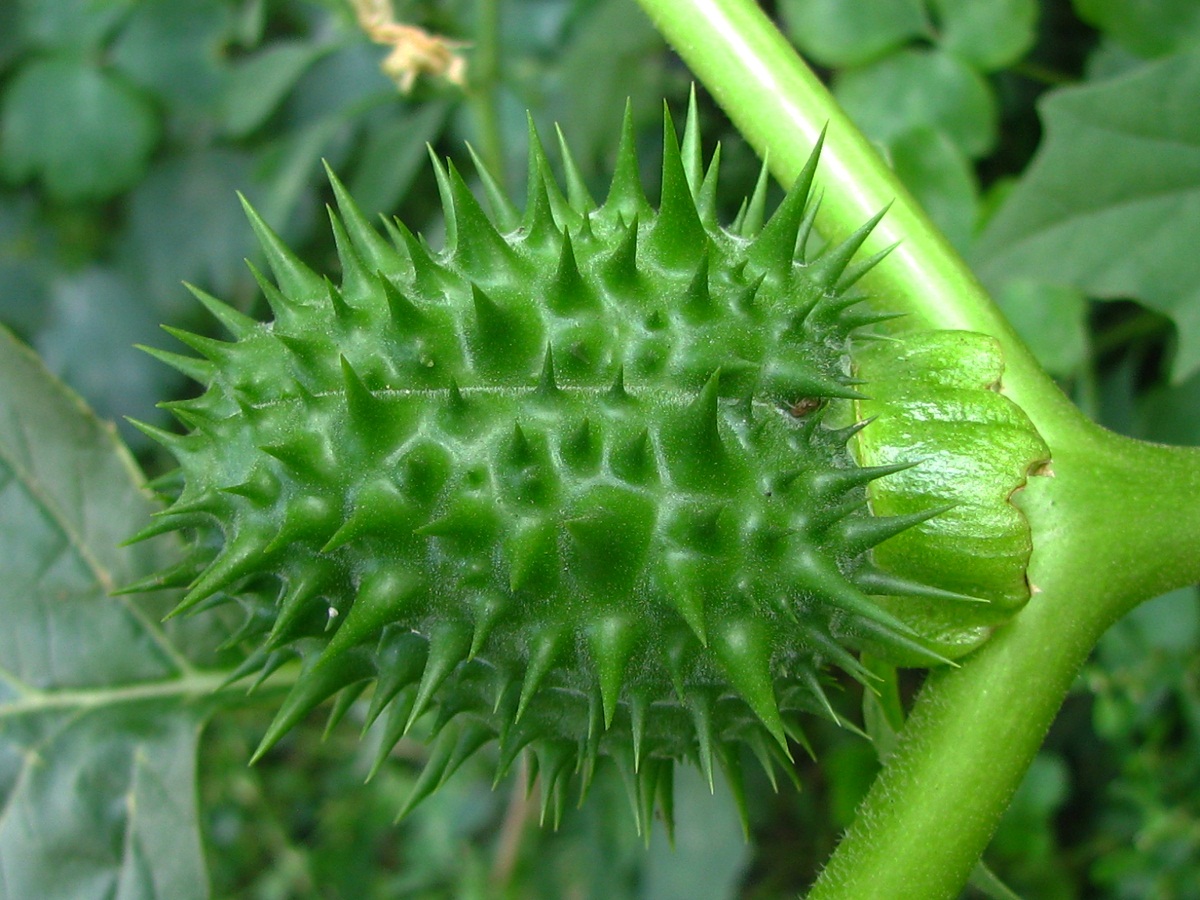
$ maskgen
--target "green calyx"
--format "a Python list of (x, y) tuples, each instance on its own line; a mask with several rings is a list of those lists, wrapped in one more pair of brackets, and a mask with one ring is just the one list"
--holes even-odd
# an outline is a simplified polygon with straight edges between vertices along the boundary
[[(261, 755), (315, 706), (336, 694), (335, 720), (371, 685), (366, 718), (383, 730), (379, 760), (423, 716), (436, 742), (409, 807), (438, 787), (464, 760), (491, 741), (499, 743), (499, 775), (528, 747), (555, 819), (574, 779), (584, 791), (597, 762), (611, 758), (626, 776), (639, 826), (660, 806), (669, 819), (673, 760), (723, 767), (736, 792), (741, 780), (737, 744), (746, 743), (770, 772), (803, 737), (803, 714), (834, 716), (821, 677), (829, 664), (866, 680), (854, 653), (865, 649), (898, 662), (933, 665), (965, 646), (944, 634), (993, 584), (954, 584), (928, 562), (940, 552), (927, 541), (889, 553), (908, 533), (927, 534), (959, 497), (926, 482), (918, 497), (882, 488), (927, 467), (937, 447), (907, 453), (884, 428), (855, 420), (853, 407), (889, 375), (851, 363), (884, 320), (852, 286), (877, 259), (853, 259), (874, 223), (814, 256), (807, 251), (815, 206), (809, 199), (819, 148), (777, 211), (762, 225), (760, 192), (729, 228), (715, 222), (716, 163), (702, 167), (693, 115), (680, 145), (667, 118), (660, 208), (643, 196), (629, 117), (606, 202), (595, 204), (564, 148), (565, 192), (533, 134), (526, 210), (520, 215), (482, 171), (490, 216), (452, 165), (433, 164), (445, 207), (446, 245), (437, 252), (397, 221), (376, 232), (331, 174), (338, 210), (331, 214), (342, 270), (338, 286), (308, 269), (250, 209), (274, 279), (259, 278), (274, 321), (260, 324), (198, 290), (197, 296), (235, 338), (227, 343), (173, 330), (200, 358), (151, 351), (206, 386), (201, 397), (168, 405), (189, 431), (181, 436), (145, 427), (179, 459), (182, 489), (140, 538), (179, 528), (193, 537), (189, 559), (137, 588), (185, 587), (178, 613), (232, 601), (247, 614), (237, 640), (255, 647), (239, 674), (264, 674), (298, 656), (302, 673), (258, 749)], [(973, 636), (1020, 606), (1006, 584), (986, 623), (967, 622)], [(946, 619), (925, 634), (932, 608)], [(1013, 572), (1029, 553), (1017, 547)]]

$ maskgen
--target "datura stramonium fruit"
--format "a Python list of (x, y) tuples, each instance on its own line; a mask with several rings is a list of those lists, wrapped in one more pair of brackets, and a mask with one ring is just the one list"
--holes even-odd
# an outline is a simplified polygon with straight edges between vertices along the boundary
[(670, 817), (673, 761), (691, 758), (710, 777), (718, 764), (738, 791), (743, 745), (768, 769), (787, 764), (805, 713), (836, 717), (822, 683), (826, 666), (869, 680), (856, 654), (864, 651), (902, 665), (937, 665), (974, 647), (1027, 600), (1028, 528), (1008, 498), (1048, 452), (1020, 410), (999, 393), (1000, 355), (990, 338), (961, 332), (884, 336), (873, 330), (888, 318), (852, 286), (879, 258), (854, 259), (875, 221), (813, 255), (811, 190), (819, 148), (769, 221), (762, 225), (765, 181), (730, 227), (716, 222), (717, 157), (702, 169), (692, 116), (681, 147), (667, 117), (659, 209), (643, 196), (629, 115), (607, 200), (597, 207), (564, 147), (565, 193), (533, 135), (527, 205), (520, 215), (481, 170), (490, 216), (451, 163), (433, 165), (445, 210), (445, 248), (436, 251), (398, 221), (375, 231), (335, 177), (332, 223), (342, 270), (337, 285), (307, 268), (251, 209), (249, 214), (274, 278), (258, 277), (274, 321), (261, 324), (198, 290), (196, 296), (236, 338), (228, 343), (168, 328), (201, 358), (150, 351), (205, 386), (199, 398), (166, 404), (189, 431), (182, 435), (144, 427), (179, 459), (170, 505), (139, 538), (179, 528), (191, 538), (187, 560), (133, 588), (187, 587), (179, 612), (235, 602), (247, 616), (237, 639), (255, 648), (238, 674), (267, 673), (298, 656), (301, 673), (263, 741), (260, 755), (319, 703), (336, 694), (335, 719), (370, 685), (367, 724), (383, 716), (380, 760), (422, 716), (435, 743), (409, 806), (428, 794), (483, 745), (497, 740), (500, 774), (526, 746), (555, 817), (573, 780), (584, 791), (598, 762), (610, 758), (625, 775), (639, 824), (659, 806)]

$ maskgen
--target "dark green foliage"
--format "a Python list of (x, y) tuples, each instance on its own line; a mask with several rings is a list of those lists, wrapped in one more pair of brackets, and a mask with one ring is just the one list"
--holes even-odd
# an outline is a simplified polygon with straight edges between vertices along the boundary
[(530, 745), (556, 821), (573, 772), (587, 783), (598, 756), (613, 757), (629, 778), (639, 822), (670, 795), (671, 760), (690, 757), (711, 778), (718, 763), (740, 784), (740, 765), (729, 747), (746, 741), (767, 765), (790, 756), (789, 735), (804, 744), (800, 713), (833, 714), (817, 674), (830, 662), (860, 674), (845, 653), (865, 647), (938, 661), (908, 628), (867, 594), (939, 595), (874, 567), (871, 548), (939, 511), (875, 519), (866, 507), (866, 485), (898, 468), (858, 469), (846, 443), (859, 429), (826, 424), (828, 402), (859, 397), (848, 375), (848, 352), (862, 321), (851, 258), (873, 225), (808, 259), (808, 197), (820, 147), (784, 202), (759, 233), (743, 236), (716, 226), (707, 208), (698, 154), (685, 159), (666, 120), (661, 207), (655, 211), (642, 194), (629, 116), (613, 186), (599, 208), (576, 181), (562, 194), (533, 133), (529, 201), (519, 226), (507, 230), (489, 218), (453, 164), (433, 163), (445, 214), (446, 247), (436, 252), (398, 223), (380, 236), (332, 174), (338, 212), (330, 213), (343, 276), (337, 286), (308, 269), (247, 206), (274, 279), (259, 278), (275, 320), (262, 325), (198, 290), (194, 293), (236, 340), (226, 343), (171, 329), (201, 360), (155, 354), (206, 385), (200, 398), (169, 404), (189, 434), (143, 428), (179, 459), (185, 487), (147, 534), (177, 527), (195, 535), (191, 559), (161, 580), (188, 586), (177, 613), (235, 600), (247, 615), (237, 639), (257, 643), (252, 665), (268, 669), (299, 655), (303, 672), (263, 740), (260, 755), (315, 706), (336, 694), (335, 719), (371, 680), (376, 686), (366, 721), (386, 717), (382, 755), (427, 712), (438, 738), (406, 809), (434, 789), (485, 743), (498, 739), (500, 774)]

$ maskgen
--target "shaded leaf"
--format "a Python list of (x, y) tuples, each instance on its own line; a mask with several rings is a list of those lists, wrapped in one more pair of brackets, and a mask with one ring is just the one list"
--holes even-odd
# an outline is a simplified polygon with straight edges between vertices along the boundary
[(835, 82), (834, 93), (848, 114), (870, 138), (887, 145), (904, 133), (923, 126), (943, 131), (969, 158), (981, 156), (990, 149), (996, 139), (997, 115), (995, 99), (986, 81), (971, 66), (952, 55), (938, 50), (910, 49), (893, 54), (871, 65), (841, 73)]
[(227, 67), (222, 46), (231, 28), (229, 6), (219, 0), (173, 0), (169, 2), (137, 3), (113, 45), (111, 55), (113, 64), (138, 84), (167, 102), (177, 114), (199, 106), (207, 110), (215, 103)]
[(1176, 378), (1183, 378), (1200, 366), (1200, 256), (1194, 251), (1200, 240), (1200, 120), (1193, 113), (1200, 90), (1200, 52), (1148, 64), (1132, 73), (1095, 85), (1066, 88), (1051, 93), (1040, 105), (1047, 136), (1034, 161), (983, 232), (974, 254), (981, 275), (996, 292), (1010, 279), (1021, 277), (1068, 285), (1101, 299), (1134, 298), (1172, 317), (1179, 331), (1179, 350), (1173, 365)]
[(393, 213), (407, 193), (418, 173), (423, 171), (428, 159), (426, 145), (435, 143), (445, 125), (450, 105), (443, 102), (429, 102), (373, 123), (367, 129), (359, 163), (349, 183), (350, 193), (358, 199), (367, 217)]
[(1046, 370), (1054, 376), (1066, 378), (1077, 374), (1089, 355), (1086, 298), (1072, 287), (1019, 279), (1008, 282), (996, 296), (997, 302), (1009, 320)]
[(167, 542), (118, 549), (129, 523), (144, 520), (150, 501), (135, 487), (140, 474), (113, 434), (47, 374), (35, 357), (6, 332), (0, 331), (0, 596), (4, 628), (0, 630), (0, 858), (5, 898), (202, 898), (207, 886), (198, 832), (193, 773), (201, 710), (183, 699), (212, 691), (214, 678), (196, 670), (179, 648), (186, 639), (189, 654), (203, 655), (213, 640), (192, 624), (187, 632), (169, 633), (157, 624), (162, 611), (107, 594), (166, 560)]
[[(172, 373), (147, 355), (131, 351), (135, 343), (151, 344), (159, 340), (158, 315), (129, 281), (111, 270), (95, 266), (77, 274), (59, 276), (51, 282), (46, 318), (33, 343), (49, 370), (81, 393), (89, 405), (105, 418), (118, 420), (127, 415), (151, 423), (165, 418), (154, 406), (175, 380)], [(148, 438), (129, 426), (126, 433), (135, 447), (148, 447)]]
[(928, 36), (930, 30), (923, 4), (920, 0), (782, 0), (780, 12), (790, 37), (805, 54), (823, 65), (835, 67), (864, 65), (916, 37)]
[(933, 0), (932, 7), (938, 21), (940, 46), (984, 71), (999, 69), (1016, 62), (1030, 50), (1036, 38), (1036, 26), (1039, 9), (1036, 0)]
[(1193, 0), (1142, 0), (1138, 3), (1127, 0), (1074, 0), (1073, 5), (1080, 18), (1109, 34), (1132, 52), (1144, 57), (1155, 57), (1195, 47), (1200, 44), (1200, 5)]
[(248, 275), (243, 260), (256, 245), (235, 194), (241, 189), (257, 204), (261, 198), (252, 188), (253, 159), (247, 153), (215, 148), (165, 159), (153, 166), (145, 179), (130, 193), (128, 223), (119, 240), (119, 251), (125, 270), (141, 279), (147, 297), (161, 315), (176, 319), (194, 311), (194, 300), (180, 287), (180, 281), (195, 282), (222, 296), (230, 296), (237, 281)]
[(917, 128), (896, 137), (890, 145), (892, 167), (947, 238), (960, 250), (966, 248), (972, 239), (979, 210), (978, 189), (973, 168), (960, 149), (943, 133), (931, 128)]
[(28, 45), (48, 49), (94, 50), (110, 36), (133, 5), (134, 0), (26, 0), (18, 3), (5, 2), (4, 6), (14, 6), (20, 39)]
[(129, 187), (139, 179), (159, 136), (159, 123), (150, 105), (134, 90), (107, 71), (73, 58), (38, 59), (22, 67), (7, 89), (1, 113), (0, 168), (8, 179), (20, 182), (36, 177), (41, 178), (50, 192), (62, 201), (103, 200)]
[(326, 52), (328, 48), (307, 42), (288, 42), (280, 41), (242, 61), (237, 65), (227, 83), (222, 102), (224, 131), (234, 137), (243, 137), (257, 129), (279, 106), (307, 70)]

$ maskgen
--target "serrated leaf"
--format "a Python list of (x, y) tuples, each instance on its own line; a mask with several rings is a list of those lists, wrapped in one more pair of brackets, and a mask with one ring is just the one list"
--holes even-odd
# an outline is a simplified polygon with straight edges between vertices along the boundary
[(152, 107), (143, 97), (111, 73), (75, 57), (36, 59), (22, 67), (6, 91), (0, 117), (0, 170), (8, 179), (21, 182), (37, 176), (55, 197), (66, 202), (108, 199), (139, 180), (159, 135), (159, 122)]
[[(183, 703), (186, 696), (208, 694), (216, 678), (197, 671), (180, 650), (182, 633), (170, 634), (157, 624), (162, 612), (108, 593), (164, 563), (171, 545), (153, 542), (121, 550), (116, 545), (151, 506), (137, 486), (136, 466), (113, 434), (47, 373), (33, 354), (6, 331), (0, 331), (0, 600), (0, 798), (0, 868), (5, 898), (47, 897), (202, 898), (207, 892), (195, 803), (194, 769), (201, 710)], [(202, 653), (213, 643), (190, 626), (187, 653)]]
[(917, 127), (928, 127), (942, 131), (970, 158), (986, 154), (995, 142), (998, 115), (992, 90), (982, 76), (972, 67), (955, 56), (940, 50), (908, 49), (890, 55), (870, 65), (840, 73), (834, 85), (835, 96), (858, 126), (872, 139), (887, 145), (899, 136)]
[(930, 29), (923, 3), (917, 0), (796, 0), (782, 0), (780, 11), (790, 37), (805, 54), (823, 65), (837, 67), (864, 65), (914, 38), (929, 35)]
[(1200, 257), (1194, 251), (1200, 239), (1200, 120), (1192, 113), (1200, 91), (1200, 52), (1148, 64), (1129, 74), (1097, 84), (1053, 91), (1040, 105), (1046, 136), (1034, 161), (985, 229), (973, 254), (985, 283), (998, 292), (1010, 278), (1028, 278), (1068, 285), (1100, 299), (1134, 298), (1172, 317), (1179, 331), (1179, 347), (1174, 363), (1174, 377), (1181, 380), (1200, 366)]

